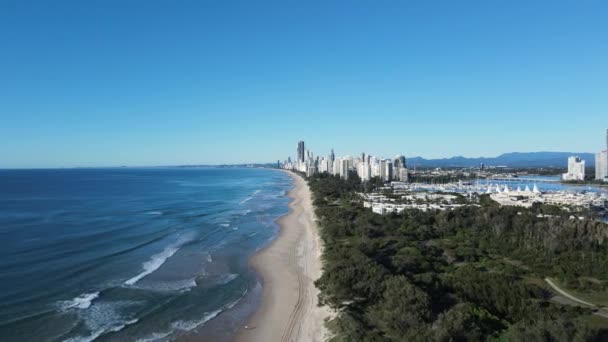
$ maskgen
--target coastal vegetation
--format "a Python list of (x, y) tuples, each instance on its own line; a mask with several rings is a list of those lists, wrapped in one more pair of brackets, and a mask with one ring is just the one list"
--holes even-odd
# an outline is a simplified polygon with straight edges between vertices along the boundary
[(594, 220), (574, 220), (556, 207), (536, 205), (528, 209), (499, 206), (486, 196), (481, 196), (478, 206), (466, 206), (450, 211), (431, 211), (407, 210), (399, 214), (379, 215), (362, 206), (357, 192), (369, 191), (373, 184), (362, 182), (354, 175), (347, 180), (328, 175), (317, 175), (309, 179), (321, 236), (324, 241), (324, 273), (316, 283), (320, 291), (320, 302), (340, 312), (328, 325), (334, 334), (333, 341), (584, 341), (605, 340), (608, 319), (594, 315), (595, 308), (554, 300), (555, 295), (544, 279), (549, 277), (565, 287), (579, 293), (593, 293), (596, 299), (603, 299), (608, 282), (608, 225)]

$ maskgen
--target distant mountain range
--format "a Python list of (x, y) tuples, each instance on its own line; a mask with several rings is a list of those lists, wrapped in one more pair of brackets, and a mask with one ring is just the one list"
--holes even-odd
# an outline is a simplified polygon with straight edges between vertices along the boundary
[(496, 157), (490, 157), (468, 158), (459, 156), (441, 159), (427, 159), (420, 157), (415, 157), (407, 158), (407, 163), (409, 168), (418, 167), (476, 167), (483, 163), (487, 166), (529, 167), (554, 167), (567, 168), (567, 158), (570, 156), (578, 156), (585, 160), (587, 167), (594, 166), (595, 159), (595, 155), (591, 153), (557, 152), (512, 152), (499, 155)]

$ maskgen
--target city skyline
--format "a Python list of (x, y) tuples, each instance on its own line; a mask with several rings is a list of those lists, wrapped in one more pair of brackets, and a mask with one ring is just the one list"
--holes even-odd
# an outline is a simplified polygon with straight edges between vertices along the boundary
[(51, 3), (19, 2), (0, 4), (0, 38), (5, 52), (0, 68), (0, 168), (134, 166), (270, 162), (293, 151), (281, 142), (299, 139), (311, 142), (311, 150), (327, 151), (331, 148), (353, 154), (366, 150), (389, 156), (399, 152), (425, 158), (495, 156), (505, 152), (558, 151), (596, 153), (604, 141), (596, 139), (598, 127), (606, 127), (605, 81), (608, 77), (608, 24), (605, 20), (608, 2), (503, 2), (473, 1), (469, 3), (371, 3), (354, 6), (349, 2), (274, 3), (270, 2), (187, 2), (178, 4), (106, 1), (92, 4), (69, 0)]
[[(317, 153), (305, 148), (305, 141), (301, 140), (297, 142), (296, 156), (293, 160), (290, 155), (282, 162), (278, 159), (276, 167), (304, 173), (308, 177), (323, 173), (337, 176), (347, 180), (353, 172), (363, 181), (367, 181), (376, 176), (384, 182), (395, 181), (407, 182), (409, 174), (406, 158), (403, 154), (397, 154), (392, 159), (382, 155), (378, 156), (363, 152), (359, 155), (348, 154), (336, 157), (333, 147), (327, 157)], [(587, 181), (586, 174), (587, 166), (593, 166), (594, 170), (593, 179), (600, 181), (608, 181), (608, 127), (604, 136), (606, 144), (600, 151), (594, 154), (587, 154), (592, 156), (589, 164), (584, 158), (577, 155), (570, 155), (566, 158), (567, 162), (566, 167), (567, 171), (560, 176), (563, 181)], [(481, 170), (486, 166), (484, 161), (474, 167), (477, 167)]]

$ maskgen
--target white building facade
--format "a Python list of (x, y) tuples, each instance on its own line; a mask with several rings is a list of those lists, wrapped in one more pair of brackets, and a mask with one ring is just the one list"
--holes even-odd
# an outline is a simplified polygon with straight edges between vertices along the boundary
[(572, 156), (568, 158), (568, 172), (562, 175), (563, 180), (585, 180), (585, 161), (577, 156)]
[(601, 151), (596, 154), (595, 163), (595, 179), (597, 180), (608, 181), (608, 150), (604, 151)]

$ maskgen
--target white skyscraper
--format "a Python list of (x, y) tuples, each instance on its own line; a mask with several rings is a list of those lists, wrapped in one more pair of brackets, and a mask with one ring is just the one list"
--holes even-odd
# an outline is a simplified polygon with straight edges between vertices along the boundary
[(371, 177), (380, 177), (380, 166), (378, 161), (375, 157), (371, 157), (370, 159), (369, 157), (370, 163)]
[(328, 173), (330, 172), (329, 163), (330, 163), (329, 159), (323, 158), (321, 158), (319, 162), (318, 168), (318, 172), (321, 173)]
[(605, 150), (598, 152), (595, 157), (595, 180), (608, 181), (608, 129), (606, 129), (606, 141)]
[(333, 165), (332, 174), (335, 175), (340, 176), (340, 172), (341, 158), (335, 158), (334, 163), (333, 161)]
[(603, 151), (599, 152), (596, 154), (595, 163), (595, 179), (597, 180), (601, 180), (608, 181), (608, 150)]
[(371, 177), (371, 173), (370, 164), (366, 162), (360, 162), (357, 166), (357, 173), (363, 182), (364, 181), (368, 181)]
[(581, 159), (577, 156), (572, 156), (568, 158), (568, 172), (562, 175), (562, 180), (585, 180), (585, 161)]

